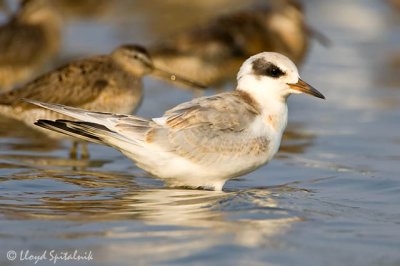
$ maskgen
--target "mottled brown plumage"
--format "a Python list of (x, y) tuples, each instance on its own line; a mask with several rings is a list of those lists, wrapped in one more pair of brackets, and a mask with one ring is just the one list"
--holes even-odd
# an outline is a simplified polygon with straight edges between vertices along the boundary
[(210, 86), (216, 86), (228, 80), (233, 80), (241, 63), (251, 55), (264, 51), (273, 51), (281, 53), (287, 56), (297, 64), (301, 63), (305, 56), (309, 45), (309, 33), (305, 23), (301, 7), (296, 1), (276, 2), (271, 1), (269, 6), (242, 11), (218, 17), (206, 25), (176, 35), (157, 43), (150, 49), (154, 62), (161, 66), (166, 66), (186, 77), (200, 81)]
[[(73, 62), (52, 72), (48, 73), (21, 87), (2, 94), (0, 100), (0, 105), (7, 105), (22, 111), (27, 111), (35, 107), (22, 101), (21, 98), (36, 99), (40, 99), (55, 103), (66, 104), (73, 106), (92, 106), (101, 105), (102, 100), (106, 102), (104, 108), (109, 109), (123, 109), (124, 113), (133, 111), (140, 99), (141, 95), (141, 82), (140, 77), (133, 76), (114, 61), (112, 57), (108, 56), (98, 56)], [(126, 92), (131, 92), (127, 95), (134, 98), (127, 108), (110, 103), (112, 96), (118, 97)]]
[(60, 46), (60, 33), (61, 21), (58, 13), (49, 0), (26, 0), (21, 4), (21, 8), (7, 23), (0, 27), (0, 90), (6, 90), (14, 86), (27, 80), (42, 70), (54, 57), (58, 53)]
[[(141, 77), (152, 71), (151, 62), (147, 55), (137, 49), (138, 46), (121, 46), (109, 55), (104, 55), (78, 60), (39, 77), (26, 85), (0, 95), (0, 113), (16, 118), (25, 116), (22, 114), (33, 112), (39, 108), (20, 100), (24, 98), (83, 107), (93, 110), (102, 110), (111, 112), (130, 113), (134, 111), (140, 101), (142, 94), (142, 86)], [(140, 55), (141, 59), (133, 58)]]

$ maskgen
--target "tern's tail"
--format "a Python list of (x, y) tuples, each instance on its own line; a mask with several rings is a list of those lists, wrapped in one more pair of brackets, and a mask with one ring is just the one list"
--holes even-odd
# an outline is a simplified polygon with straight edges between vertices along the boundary
[(104, 126), (99, 124), (87, 122), (80, 122), (65, 120), (58, 120), (54, 121), (48, 120), (38, 120), (35, 125), (54, 131), (91, 142), (94, 142), (99, 144), (110, 145), (110, 143), (106, 140), (110, 139), (111, 135), (116, 135), (115, 132), (111, 131)]
[(62, 120), (51, 121), (49, 120), (38, 120), (35, 125), (74, 137), (88, 141), (115, 147), (122, 150), (129, 144), (140, 146), (143, 141), (144, 134), (149, 128), (150, 121), (148, 120), (133, 116), (89, 111), (81, 109), (55, 104), (51, 104), (30, 100), (25, 100), (31, 103), (42, 107), (65, 115), (81, 121)]

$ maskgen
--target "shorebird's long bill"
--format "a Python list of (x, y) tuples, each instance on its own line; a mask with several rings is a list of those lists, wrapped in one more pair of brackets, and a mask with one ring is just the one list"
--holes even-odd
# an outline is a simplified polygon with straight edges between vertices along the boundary
[(159, 77), (162, 79), (167, 79), (195, 89), (206, 89), (207, 87), (205, 85), (195, 81), (188, 79), (161, 69), (155, 67), (153, 70), (152, 75)]
[(322, 99), (325, 99), (325, 96), (317, 90), (310, 85), (305, 82), (299, 78), (298, 83), (288, 84), (291, 89), (299, 91)]
[(307, 34), (311, 37), (313, 38), (321, 44), (326, 47), (330, 47), (332, 44), (332, 42), (330, 38), (328, 37), (323, 33), (308, 25), (305, 25), (305, 29)]

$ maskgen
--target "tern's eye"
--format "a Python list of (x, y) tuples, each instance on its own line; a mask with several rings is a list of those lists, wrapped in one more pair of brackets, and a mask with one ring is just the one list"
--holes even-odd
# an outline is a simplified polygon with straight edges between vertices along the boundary
[(279, 77), (284, 75), (285, 73), (278, 67), (274, 65), (271, 65), (266, 68), (266, 73), (264, 73), (268, 76), (276, 78), (280, 78)]

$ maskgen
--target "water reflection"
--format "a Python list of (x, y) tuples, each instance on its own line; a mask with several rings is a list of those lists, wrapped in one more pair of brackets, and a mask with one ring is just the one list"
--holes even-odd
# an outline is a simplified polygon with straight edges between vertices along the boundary
[(9, 163), (9, 165), (28, 167), (41, 167), (39, 168), (48, 167), (52, 167), (56, 168), (58, 167), (69, 168), (75, 170), (79, 169), (83, 170), (90, 167), (101, 167), (111, 161), (107, 160), (90, 160), (65, 158), (52, 156), (31, 155), (19, 154), (14, 154), (10, 155), (6, 154), (4, 155), (0, 155), (0, 159)]
[(0, 144), (1, 150), (6, 151), (28, 151), (32, 152), (42, 151), (40, 152), (49, 151), (54, 151), (61, 148), (60, 142), (56, 140), (49, 138), (43, 133), (33, 129), (22, 123), (16, 120), (7, 118), (0, 116)]
[[(8, 208), (15, 208), (12, 213), (33, 218), (42, 218), (46, 215), (53, 219), (75, 219), (77, 214), (97, 220), (108, 219), (139, 219), (154, 224), (164, 224), (201, 227), (210, 227), (227, 219), (219, 212), (224, 209), (228, 210), (244, 202), (250, 202), (255, 205), (253, 209), (264, 208), (279, 212), (278, 203), (269, 197), (274, 190), (286, 191), (285, 186), (275, 187), (243, 192), (221, 192), (194, 190), (147, 188), (139, 186), (135, 181), (135, 176), (113, 172), (82, 170), (78, 170), (31, 169), (24, 171), (20, 171), (9, 176), (4, 177), (0, 180), (5, 188), (14, 182), (19, 183), (21, 188), (26, 187), (27, 191), (8, 191), (7, 194), (16, 193), (20, 195), (18, 202), (24, 204), (12, 205), (3, 204), (6, 199), (2, 196), (2, 209)], [(32, 197), (31, 188), (41, 192)], [(36, 185), (43, 182), (43, 190)], [(103, 207), (97, 211), (96, 206)], [(69, 188), (66, 190), (59, 189), (63, 187)], [(198, 222), (204, 220), (204, 224)]]
[(283, 136), (281, 146), (279, 150), (280, 151), (276, 157), (281, 158), (287, 154), (301, 154), (305, 152), (307, 148), (311, 147), (314, 143), (316, 135), (310, 132), (305, 131), (304, 126), (300, 123), (292, 123), (288, 125)]
[[(56, 234), (59, 239), (79, 239), (102, 235), (110, 243), (102, 248), (104, 252), (99, 253), (97, 259), (108, 261), (101, 254), (114, 254), (114, 258), (134, 252), (151, 261), (160, 261), (166, 259), (176, 259), (185, 254), (194, 253), (226, 243), (229, 238), (230, 244), (245, 247), (275, 246), (276, 242), (275, 237), (288, 231), (292, 224), (304, 220), (291, 211), (280, 207), (276, 195), (290, 191), (294, 193), (304, 191), (288, 186), (264, 188), (242, 191), (220, 192), (208, 191), (153, 188), (144, 188), (137, 185), (135, 177), (111, 172), (79, 171), (36, 170), (16, 173), (0, 179), (1, 184), (4, 192), (0, 196), (0, 214), (8, 219), (28, 220), (60, 220), (80, 223), (78, 227), (59, 228)], [(117, 221), (116, 226), (110, 226), (100, 231), (78, 229), (84, 224), (107, 222)], [(141, 222), (145, 227), (138, 230), (122, 221)], [(150, 245), (155, 239), (168, 238), (168, 245)], [(129, 244), (117, 242), (118, 239), (130, 239)]]
[[(244, 192), (218, 193), (202, 191), (162, 190), (157, 189), (138, 193), (132, 196), (132, 200), (139, 200), (131, 205), (132, 208), (139, 211), (139, 217), (147, 226), (149, 230), (137, 231), (128, 227), (116, 228), (107, 232), (105, 236), (114, 240), (129, 240), (129, 244), (122, 244), (118, 241), (114, 241), (103, 250), (110, 254), (115, 254), (121, 259), (131, 256), (138, 256), (147, 262), (178, 261), (184, 263), (204, 252), (212, 250), (216, 253), (226, 254), (226, 250), (219, 250), (222, 246), (252, 248), (270, 248), (280, 244), (276, 237), (288, 231), (294, 223), (302, 221), (301, 218), (288, 214), (286, 210), (279, 208), (278, 204), (271, 196), (271, 191), (265, 190), (256, 190)], [(163, 245), (163, 241), (167, 241), (168, 245)], [(236, 257), (232, 253), (228, 256)]]
[[(1, 213), (14, 218), (25, 219), (62, 219), (71, 220), (84, 218), (89, 219), (93, 214), (96, 220), (109, 219), (118, 219), (119, 212), (126, 208), (124, 201), (117, 198), (113, 198), (114, 190), (122, 193), (127, 190), (137, 187), (131, 175), (127, 175), (115, 173), (97, 172), (83, 170), (79, 171), (75, 170), (68, 171), (49, 170), (30, 169), (27, 171), (20, 171), (1, 179), (2, 185), (5, 188), (11, 187), (0, 196), (1, 200)], [(13, 190), (14, 184), (18, 184), (22, 188), (26, 188), (26, 190)]]

